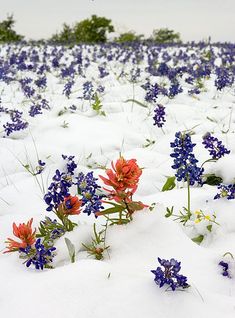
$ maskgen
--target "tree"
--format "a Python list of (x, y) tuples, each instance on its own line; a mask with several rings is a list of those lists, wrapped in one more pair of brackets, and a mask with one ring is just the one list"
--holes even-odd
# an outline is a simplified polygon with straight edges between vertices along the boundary
[(153, 31), (151, 38), (154, 42), (161, 43), (181, 43), (180, 34), (166, 28), (160, 28), (162, 29), (157, 29)]
[(13, 29), (14, 23), (15, 25), (15, 20), (13, 19), (13, 15), (10, 15), (4, 20), (0, 22), (0, 43), (14, 42), (21, 41), (23, 38), (24, 37), (16, 33)]
[(51, 41), (55, 42), (68, 43), (74, 42), (74, 33), (71, 27), (65, 23), (64, 22), (62, 31), (58, 34), (53, 35), (51, 39)]
[(120, 34), (118, 38), (115, 38), (115, 41), (119, 43), (124, 43), (139, 42), (143, 39), (143, 35), (141, 34), (142, 35), (138, 35), (133, 31), (130, 31)]
[(64, 43), (85, 43), (89, 44), (96, 43), (105, 43), (107, 40), (107, 33), (114, 32), (114, 28), (112, 24), (111, 25), (111, 20), (107, 19), (104, 17), (97, 17), (96, 15), (92, 15), (91, 19), (86, 19), (82, 21), (77, 23), (72, 27), (70, 27), (66, 24), (63, 25), (63, 29), (60, 33), (53, 36), (51, 40), (54, 41)]

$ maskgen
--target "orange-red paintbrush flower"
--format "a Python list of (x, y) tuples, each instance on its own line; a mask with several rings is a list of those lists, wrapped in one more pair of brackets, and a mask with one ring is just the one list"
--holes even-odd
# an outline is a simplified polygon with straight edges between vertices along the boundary
[(136, 190), (138, 185), (139, 179), (142, 173), (142, 171), (137, 164), (135, 159), (126, 160), (122, 157), (120, 157), (114, 166), (113, 162), (111, 163), (113, 170), (111, 169), (106, 170), (106, 175), (107, 173), (108, 178), (101, 176), (100, 177), (106, 185), (113, 187), (116, 191), (124, 191), (128, 189), (131, 189), (132, 195)]
[(65, 197), (63, 204), (62, 202), (61, 210), (64, 215), (76, 215), (80, 214), (81, 210), (80, 210), (82, 203), (82, 201), (77, 198), (79, 197), (68, 195), (70, 196)]
[(31, 218), (26, 224), (24, 223), (18, 225), (20, 226), (17, 226), (14, 222), (13, 225), (13, 234), (21, 240), (21, 242), (16, 241), (10, 238), (7, 239), (6, 243), (8, 244), (7, 249), (9, 249), (3, 253), (18, 251), (21, 248), (25, 248), (28, 246), (29, 246), (33, 245), (36, 239), (35, 236), (36, 230), (35, 228), (33, 232), (32, 226), (33, 218)]

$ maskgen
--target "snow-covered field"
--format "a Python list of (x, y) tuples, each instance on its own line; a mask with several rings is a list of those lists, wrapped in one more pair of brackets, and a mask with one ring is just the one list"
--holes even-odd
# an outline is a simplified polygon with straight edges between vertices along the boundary
[[(0, 118), (1, 133), (0, 146), (0, 266), (1, 277), (0, 298), (0, 316), (6, 318), (30, 316), (37, 318), (48, 317), (63, 318), (109, 318), (132, 317), (138, 318), (235, 317), (235, 263), (231, 254), (235, 255), (235, 201), (226, 197), (214, 199), (219, 190), (216, 185), (192, 186), (190, 190), (191, 198), (191, 217), (184, 226), (173, 217), (165, 218), (166, 208), (174, 207), (174, 214), (179, 215), (187, 205), (187, 182), (176, 182), (176, 187), (168, 191), (161, 191), (168, 176), (174, 176), (171, 142), (175, 140), (175, 132), (190, 133), (195, 146), (193, 150), (199, 166), (211, 157), (202, 143), (202, 137), (208, 132), (220, 140), (230, 152), (215, 162), (208, 162), (203, 165), (205, 174), (214, 174), (226, 185), (235, 183), (235, 132), (234, 50), (233, 46), (210, 46), (205, 44), (200, 46), (170, 47), (149, 47), (121, 48), (116, 46), (63, 48), (59, 47), (29, 47), (3, 46), (0, 52), (0, 89), (1, 93)], [(129, 224), (107, 226), (105, 246), (110, 246), (102, 260), (97, 260), (86, 252), (82, 244), (89, 244), (93, 235), (93, 222), (100, 231), (106, 221), (105, 217), (83, 214), (71, 216), (71, 220), (79, 225), (55, 240), (56, 254), (53, 260), (53, 269), (38, 270), (31, 266), (27, 268), (17, 252), (4, 254), (7, 238), (17, 239), (12, 232), (12, 224), (26, 223), (33, 217), (33, 230), (47, 216), (54, 218), (53, 212), (48, 212), (44, 197), (57, 169), (64, 172), (66, 163), (61, 154), (74, 157), (77, 167), (74, 173), (93, 171), (99, 185), (107, 188), (98, 175), (107, 176), (105, 171), (122, 156), (127, 160), (136, 159), (139, 167), (143, 168), (134, 199), (150, 206), (155, 202), (154, 209), (145, 208), (133, 213), (133, 219)], [(158, 257), (169, 260), (173, 258), (181, 262), (181, 273), (188, 278), (189, 289), (171, 291), (164, 285), (161, 289), (154, 281), (153, 271), (159, 266)], [(154, 124), (154, 109), (158, 103), (165, 107), (165, 122), (161, 128)], [(64, 237), (69, 239), (75, 247), (75, 262), (71, 263)], [(222, 260), (229, 264), (229, 277), (223, 276), (223, 268), (217, 264)], [(46, 163), (41, 174), (36, 174), (39, 159)], [(196, 212), (201, 210), (207, 218), (197, 219)], [(204, 238), (199, 245), (191, 239), (199, 237)], [(75, 185), (71, 194), (76, 195)]]

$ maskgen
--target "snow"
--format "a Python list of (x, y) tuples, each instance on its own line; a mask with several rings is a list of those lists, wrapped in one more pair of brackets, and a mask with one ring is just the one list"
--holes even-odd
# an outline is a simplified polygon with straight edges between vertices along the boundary
[[(12, 236), (12, 223), (26, 222), (33, 216), (33, 227), (37, 227), (46, 215), (50, 216), (43, 199), (42, 187), (47, 188), (56, 169), (64, 167), (60, 154), (75, 155), (79, 171), (88, 172), (93, 168), (95, 176), (106, 175), (102, 167), (108, 167), (119, 158), (120, 153), (127, 159), (135, 158), (143, 171), (135, 198), (146, 204), (157, 203), (152, 211), (146, 208), (142, 211), (136, 212), (131, 223), (126, 225), (115, 225), (108, 228), (106, 242), (111, 248), (102, 261), (95, 260), (84, 251), (82, 244), (88, 242), (93, 234), (92, 227), (95, 221), (100, 228), (104, 219), (85, 215), (73, 216), (72, 220), (79, 225), (73, 232), (67, 233), (56, 242), (57, 254), (54, 263), (54, 269), (46, 269), (39, 271), (22, 265), (17, 253), (0, 254), (1, 287), (0, 292), (0, 316), (5, 318), (22, 317), (29, 315), (35, 318), (49, 317), (118, 318), (122, 317), (149, 318), (197, 317), (232, 318), (235, 314), (235, 281), (222, 276), (218, 264), (225, 252), (234, 253), (235, 239), (235, 229), (234, 202), (225, 199), (215, 200), (213, 198), (217, 192), (216, 187), (206, 185), (201, 188), (191, 188), (192, 211), (202, 210), (207, 214), (216, 214), (216, 221), (219, 225), (214, 224), (211, 234), (206, 229), (206, 220), (198, 224), (191, 222), (186, 228), (171, 218), (165, 218), (166, 208), (173, 206), (176, 214), (186, 205), (187, 189), (180, 184), (172, 191), (160, 192), (167, 176), (173, 175), (170, 142), (174, 140), (175, 131), (190, 129), (194, 132), (192, 139), (196, 144), (195, 154), (201, 164), (210, 157), (201, 143), (202, 135), (211, 130), (232, 152), (215, 163), (207, 163), (205, 167), (206, 171), (222, 177), (225, 183), (235, 182), (235, 164), (234, 113), (230, 125), (229, 120), (235, 101), (234, 97), (229, 90), (219, 94), (214, 99), (215, 91), (212, 79), (208, 81), (209, 90), (196, 99), (184, 93), (171, 100), (161, 101), (166, 108), (167, 120), (162, 130), (153, 125), (153, 107), (145, 108), (125, 100), (133, 98), (132, 84), (118, 81), (112, 73), (105, 81), (106, 92), (102, 99), (103, 109), (107, 116), (97, 115), (86, 102), (82, 102), (74, 96), (69, 100), (61, 94), (63, 86), (51, 73), (48, 77), (48, 95), (51, 101), (52, 109), (30, 120), (30, 128), (25, 131), (14, 133), (11, 138), (0, 138), (0, 250), (4, 252), (6, 239)], [(151, 270), (156, 269), (158, 257), (167, 259), (174, 258), (181, 261), (182, 268), (181, 272), (188, 277), (190, 288), (184, 291), (166, 292), (155, 284)], [(20, 106), (23, 98), (16, 85), (9, 91), (3, 83), (2, 104), (9, 102)], [(37, 153), (39, 158), (47, 162), (45, 170), (38, 181), (26, 171), (23, 165), (28, 164), (37, 165)], [(76, 262), (71, 264), (64, 238), (68, 237), (75, 246), (76, 254)], [(74, 103), (79, 109), (74, 113), (66, 112), (58, 117), (59, 110)], [(135, 83), (135, 100), (143, 101), (144, 91)], [(194, 243), (191, 239), (200, 234), (206, 235), (201, 245)], [(86, 76), (96, 77), (92, 70), (93, 64)], [(145, 147), (148, 139), (156, 142)], [(67, 129), (62, 127), (63, 121), (69, 124)]]

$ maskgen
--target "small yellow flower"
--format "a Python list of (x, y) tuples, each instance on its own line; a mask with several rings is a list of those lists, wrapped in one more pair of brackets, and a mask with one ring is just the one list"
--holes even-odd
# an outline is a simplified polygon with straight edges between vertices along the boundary
[(196, 224), (200, 223), (201, 221), (200, 217), (199, 219), (198, 217), (195, 221)]
[(210, 216), (209, 215), (205, 215), (205, 219), (209, 221), (211, 220)]

